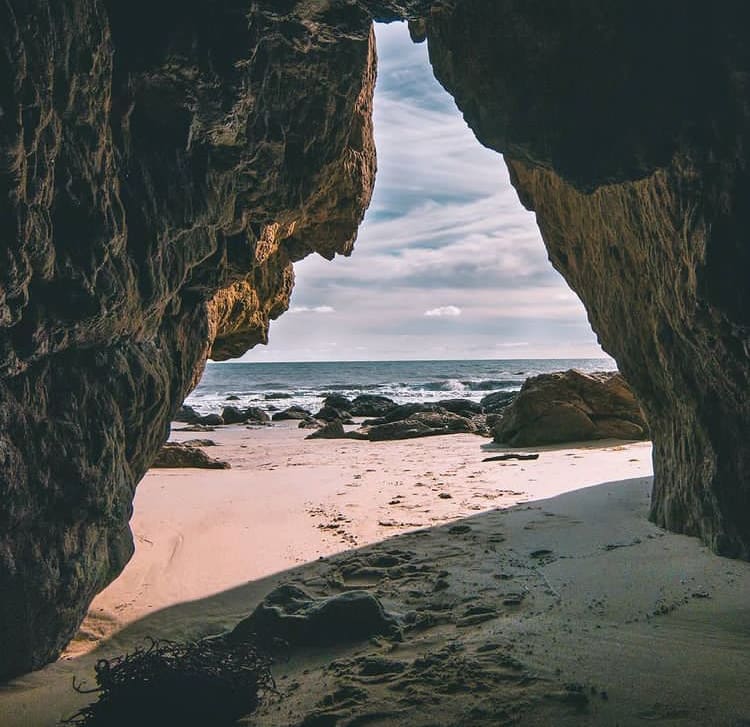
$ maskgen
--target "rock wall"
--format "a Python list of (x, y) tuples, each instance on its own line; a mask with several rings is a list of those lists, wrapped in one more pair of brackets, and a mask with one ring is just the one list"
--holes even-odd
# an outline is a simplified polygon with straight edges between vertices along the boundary
[(0, 9), (0, 503), (0, 678), (38, 667), (56, 656), (78, 626), (92, 597), (118, 574), (133, 552), (128, 522), (135, 487), (166, 438), (170, 419), (199, 375), (208, 353), (217, 358), (232, 357), (267, 339), (269, 321), (286, 309), (293, 283), (292, 262), (314, 251), (328, 258), (350, 252), (373, 187), (375, 164), (371, 117), (376, 58), (369, 17), (356, 7), (337, 14), (322, 6), (299, 17), (292, 3), (174, 3), (9, 0)]
[(733, 2), (710, 6), (695, 1), (681, 4), (678, 12), (670, 3), (614, 2), (553, 3), (542, 0), (464, 0), (455, 7), (435, 7), (423, 22), (436, 75), (452, 94), (481, 142), (504, 153), (522, 204), (534, 210), (552, 262), (582, 299), (602, 346), (615, 358), (647, 414), (654, 444), (655, 480), (651, 514), (656, 523), (674, 531), (700, 536), (716, 553), (750, 559), (750, 354), (750, 270), (748, 145), (750, 141), (750, 45), (741, 30), (750, 19), (749, 6)]

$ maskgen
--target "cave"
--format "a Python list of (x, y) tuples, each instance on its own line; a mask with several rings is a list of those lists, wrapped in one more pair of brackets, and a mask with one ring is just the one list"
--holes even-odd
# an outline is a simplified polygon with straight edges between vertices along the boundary
[(371, 22), (407, 20), (414, 42), (427, 42), (435, 76), (456, 102), (480, 143), (503, 154), (520, 200), (536, 217), (552, 263), (583, 301), (596, 334), (636, 392), (648, 419), (654, 443), (653, 523), (672, 531), (698, 537), (717, 555), (750, 560), (749, 329), (747, 216), (748, 44), (744, 31), (750, 12), (743, 4), (670, 4), (475, 0), (325, 0), (246, 3), (235, 0), (120, 4), (106, 0), (73, 0), (55, 4), (9, 1), (0, 10), (0, 150), (2, 261), (0, 268), (0, 497), (0, 678), (22, 674), (54, 660), (78, 627), (90, 602), (122, 569), (134, 550), (128, 525), (135, 488), (163, 444), (177, 409), (198, 380), (206, 360), (234, 358), (268, 337), (269, 321), (286, 311), (293, 284), (293, 263), (312, 253), (349, 255), (371, 195), (376, 167), (371, 118), (376, 59)]

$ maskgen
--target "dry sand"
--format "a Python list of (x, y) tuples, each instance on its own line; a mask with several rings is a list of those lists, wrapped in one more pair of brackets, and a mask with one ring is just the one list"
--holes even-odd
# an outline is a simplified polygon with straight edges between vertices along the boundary
[[(94, 660), (130, 649), (146, 637), (193, 638), (229, 629), (279, 583), (294, 582), (318, 596), (362, 587), (376, 594), (390, 610), (417, 622), (400, 643), (385, 640), (293, 652), (273, 667), (282, 698), (244, 722), (259, 727), (302, 725), (419, 725), (592, 724), (746, 725), (750, 719), (747, 684), (750, 673), (750, 565), (715, 557), (693, 539), (667, 534), (647, 522), (650, 462), (649, 444), (600, 443), (594, 446), (539, 451), (538, 461), (483, 463), (482, 439), (467, 434), (399, 442), (375, 443), (344, 440), (304, 441), (305, 432), (288, 425), (260, 428), (231, 427), (207, 434), (174, 432), (173, 440), (208, 437), (220, 444), (205, 451), (233, 463), (228, 471), (162, 470), (150, 472), (139, 487), (132, 524), (137, 553), (120, 578), (98, 596), (79, 635), (62, 660), (0, 689), (0, 724), (46, 727), (86, 702), (69, 688), (73, 674), (90, 680)], [(367, 566), (385, 556), (393, 565), (379, 570)]]

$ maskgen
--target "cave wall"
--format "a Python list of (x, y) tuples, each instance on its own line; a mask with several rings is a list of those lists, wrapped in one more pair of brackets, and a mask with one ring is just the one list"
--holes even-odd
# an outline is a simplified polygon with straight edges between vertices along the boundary
[(744, 33), (750, 16), (749, 6), (729, 1), (709, 7), (703, 3), (585, 2), (550, 3), (543, 0), (465, 0), (454, 7), (436, 7), (426, 15), (421, 32), (427, 39), (436, 76), (453, 96), (481, 143), (503, 152), (522, 204), (535, 212), (551, 261), (583, 301), (598, 338), (635, 390), (647, 414), (653, 438), (655, 475), (651, 514), (655, 523), (677, 532), (700, 536), (717, 554), (750, 559), (750, 358), (750, 243), (750, 181), (747, 152), (750, 128), (750, 46)]
[(584, 301), (595, 330), (637, 392), (649, 417), (655, 444), (654, 520), (674, 530), (699, 535), (719, 553), (750, 558), (750, 527), (748, 357), (750, 306), (746, 152), (748, 129), (748, 12), (740, 1), (717, 4), (527, 0), (207, 0), (117, 3), (113, 0), (8, 0), (0, 8), (0, 594), (0, 679), (39, 666), (55, 657), (77, 627), (92, 597), (120, 572), (133, 550), (128, 522), (134, 488), (167, 435), (170, 418), (199, 376), (207, 356), (226, 359), (267, 340), (269, 321), (285, 311), (293, 284), (293, 262), (309, 254), (349, 254), (371, 194), (376, 165), (370, 116), (376, 64), (370, 20), (408, 19), (414, 40), (427, 40), (436, 76), (455, 99), (481, 143), (504, 153), (520, 198), (536, 215), (552, 261)]
[(128, 525), (134, 489), (167, 436), (170, 419), (199, 376), (208, 354), (220, 360), (267, 340), (269, 321), (287, 309), (293, 282), (292, 262), (314, 251), (328, 258), (349, 253), (372, 192), (375, 169), (371, 114), (376, 55), (369, 19), (358, 7), (334, 14), (326, 7), (300, 18), (291, 3), (173, 3), (11, 0), (0, 7), (0, 577), (0, 678), (38, 667), (54, 658), (76, 630), (92, 597), (119, 573), (134, 549)]

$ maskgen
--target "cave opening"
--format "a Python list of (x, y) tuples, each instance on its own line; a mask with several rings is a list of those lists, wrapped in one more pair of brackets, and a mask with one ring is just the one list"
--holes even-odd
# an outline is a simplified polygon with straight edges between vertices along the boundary
[[(54, 298), (33, 302), (36, 281), (13, 280), (10, 314), (32, 302), (8, 338), (3, 445), (8, 522), (0, 563), (7, 625), (0, 638), (4, 674), (17, 674), (57, 658), (95, 594), (105, 586), (64, 654), (90, 675), (97, 658), (154, 634), (190, 639), (221, 634), (257, 607), (240, 633), (285, 608), (293, 623), (336, 612), (332, 627), (279, 631), (288, 647), (325, 647), (311, 662), (298, 652), (282, 668), (284, 708), (266, 703), (259, 724), (318, 724), (419, 718), (492, 724), (531, 709), (535, 723), (578, 724), (576, 710), (587, 709), (601, 723), (684, 714), (658, 702), (667, 693), (692, 713), (742, 719), (744, 663), (735, 643), (746, 619), (747, 570), (659, 527), (699, 536), (718, 554), (747, 556), (746, 492), (737, 482), (747, 461), (737, 448), (746, 379), (741, 311), (714, 282), (737, 272), (710, 242), (715, 217), (714, 241), (726, 246), (733, 198), (745, 180), (712, 144), (699, 117), (666, 145), (672, 121), (686, 116), (684, 79), (666, 88), (658, 59), (670, 43), (631, 52), (632, 10), (608, 17), (592, 6), (567, 20), (529, 5), (463, 0), (417, 20), (439, 58), (435, 68), (484, 142), (503, 151), (523, 204), (536, 210), (550, 259), (583, 298), (592, 321), (640, 394), (658, 439), (656, 488), (649, 520), (649, 443), (533, 444), (519, 421), (521, 396), (505, 399), (532, 373), (548, 373), (532, 355), (581, 355), (560, 343), (595, 346), (580, 304), (552, 271), (530, 214), (521, 210), (498, 155), (453, 132), (452, 100), (432, 81), (423, 47), (409, 44), (404, 26), (381, 27), (381, 82), (375, 104), (382, 177), (352, 261), (330, 266), (308, 253), (346, 254), (369, 192), (367, 12), (352, 1), (335, 13), (324, 3), (253, 4), (249, 30), (216, 5), (213, 27), (191, 28), (200, 14), (187, 13), (171, 36), (146, 34), (143, 63), (129, 26), (109, 35), (104, 5), (80, 4), (98, 53), (63, 53), (49, 114), (25, 114), (23, 139), (48, 144), (59, 172), (38, 187), (63, 196), (48, 219), (36, 208), (30, 220), (40, 234), (87, 219), (67, 213), (81, 199), (68, 171), (106, 186), (81, 233), (97, 237), (91, 257), (84, 243), (43, 268), (60, 291), (73, 279), (108, 303), (79, 313), (95, 320), (68, 322)], [(581, 436), (646, 432), (628, 417), (638, 405), (616, 382), (617, 416), (594, 414), (576, 373), (560, 406), (534, 419)], [(80, 129), (53, 106), (66, 102), (66, 74), (88, 71), (94, 57), (113, 102), (77, 118), (98, 128)], [(637, 132), (607, 134), (623, 97), (632, 122), (641, 87), (658, 112)], [(670, 652), (651, 670), (654, 629), (674, 642), (688, 620), (696, 661)], [(10, 712), (37, 714), (24, 689), (70, 673), (63, 661), (9, 696)], [(288, 302), (294, 260), (300, 273), (293, 306), (273, 327), (270, 346), (239, 362), (218, 362), (262, 341)], [(207, 344), (216, 356), (171, 428), (174, 445), (161, 449), (171, 418), (203, 362)], [(129, 567), (131, 493), (155, 455), (157, 464), (139, 485), (132, 524), (137, 554)], [(46, 59), (65, 31), (25, 46)], [(706, 623), (718, 617), (730, 638), (715, 638)], [(59, 32), (74, 18), (64, 11), (48, 20)], [(407, 390), (421, 409), (404, 411), (397, 400)], [(513, 86), (538, 76), (551, 79), (530, 102), (539, 85)], [(401, 12), (385, 1), (372, 12), (391, 18)], [(621, 662), (612, 664), (611, 645), (626, 640)], [(257, 80), (262, 88), (259, 105), (245, 93)], [(247, 203), (269, 206), (248, 222)], [(660, 15), (642, 42), (659, 39)], [(162, 121), (174, 111), (179, 122), (168, 134)], [(571, 111), (571, 100), (591, 114), (583, 120)], [(421, 52), (419, 79), (407, 60)], [(673, 141), (684, 152), (669, 162)], [(39, 118), (55, 121), (35, 134)]]

